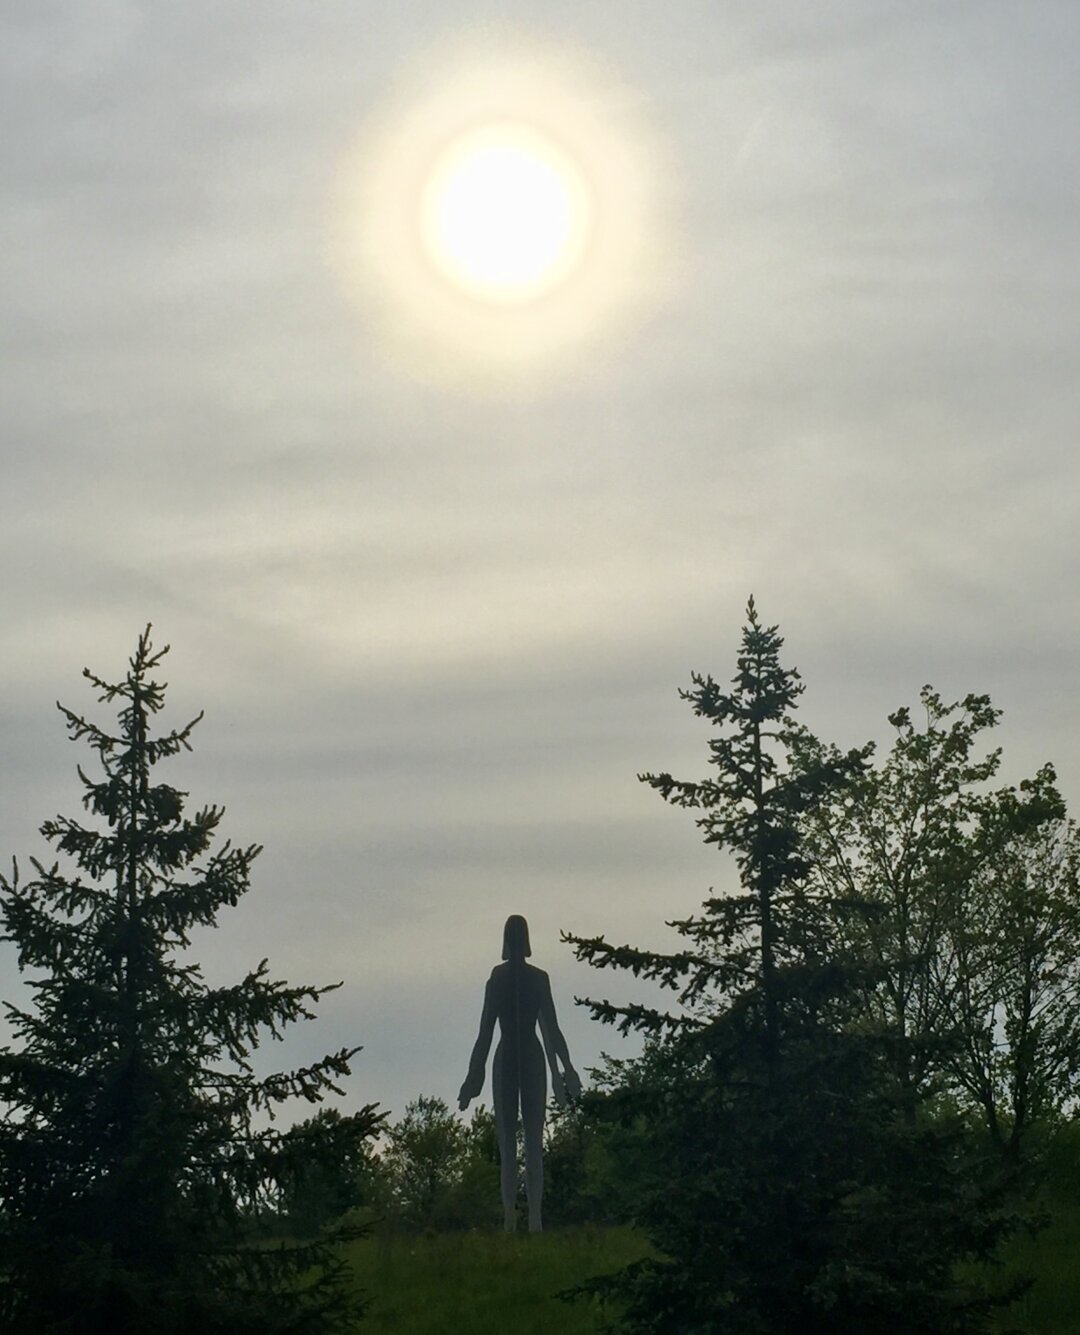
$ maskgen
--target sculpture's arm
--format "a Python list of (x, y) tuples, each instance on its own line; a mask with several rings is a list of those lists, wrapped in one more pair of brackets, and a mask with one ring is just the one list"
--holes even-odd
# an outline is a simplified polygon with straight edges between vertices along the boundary
[[(558, 1024), (548, 976), (544, 974), (538, 1019), (545, 1050), (552, 1075), (554, 1100), (561, 1105), (566, 1101), (566, 1095), (575, 1098), (581, 1094), (581, 1080), (571, 1062), (567, 1044)], [(556, 1059), (561, 1060), (564, 1069), (560, 1072)]]
[(496, 1014), (493, 980), (489, 978), (486, 988), (483, 1008), (478, 1035), (471, 1056), (468, 1073), (459, 1093), (459, 1108), (464, 1111), (471, 1100), (479, 1095), (483, 1088), (487, 1058), (493, 1036)]

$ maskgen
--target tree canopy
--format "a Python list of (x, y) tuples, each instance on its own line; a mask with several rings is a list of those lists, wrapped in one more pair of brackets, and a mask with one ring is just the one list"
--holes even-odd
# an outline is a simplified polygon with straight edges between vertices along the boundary
[(657, 1255), (587, 1287), (621, 1297), (630, 1331), (821, 1335), (838, 1330), (939, 1333), (983, 1330), (993, 1300), (964, 1282), (959, 1262), (988, 1258), (1011, 1224), (999, 1181), (989, 1174), (957, 1122), (931, 1114), (921, 1088), (912, 1104), (889, 1061), (899, 1035), (887, 1016), (872, 1022), (864, 1002), (881, 977), (876, 962), (851, 946), (851, 921), (873, 919), (876, 910), (858, 883), (840, 893), (820, 877), (808, 829), (816, 813), (856, 802), (873, 750), (868, 746), (844, 753), (820, 745), (793, 718), (802, 685), (797, 672), (781, 664), (778, 628), (762, 626), (750, 600), (731, 690), (698, 673), (681, 696), (713, 730), (708, 747), (713, 776), (684, 782), (665, 772), (639, 776), (669, 802), (692, 811), (707, 842), (734, 855), (742, 888), (732, 895), (710, 895), (699, 914), (669, 921), (684, 944), (668, 954), (568, 935), (579, 959), (657, 981), (676, 995), (674, 1009), (587, 1001), (595, 1018), (647, 1036), (643, 1057), (609, 1067), (606, 1092), (592, 1103), (596, 1116), (625, 1127), (637, 1191), (632, 1216), (657, 1247)]

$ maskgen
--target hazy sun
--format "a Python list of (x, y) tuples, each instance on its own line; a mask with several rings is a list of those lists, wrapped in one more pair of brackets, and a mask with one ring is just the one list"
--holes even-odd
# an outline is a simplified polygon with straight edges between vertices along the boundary
[(366, 309), (379, 346), (416, 376), (461, 389), (500, 390), (515, 378), (534, 385), (559, 366), (576, 369), (587, 343), (593, 359), (613, 353), (670, 285), (669, 178), (662, 149), (650, 128), (633, 111), (642, 100), (584, 52), (487, 30), (431, 49), (401, 74), (344, 159), (333, 205), (334, 258)]
[(579, 167), (551, 139), (527, 126), (510, 122), (480, 127), (457, 137), (440, 153), (427, 180), (420, 202), (420, 233), (427, 256), (445, 278), (476, 297), (500, 303), (519, 303), (542, 295), (565, 279), (581, 259), (590, 229), (591, 207), (587, 187)]

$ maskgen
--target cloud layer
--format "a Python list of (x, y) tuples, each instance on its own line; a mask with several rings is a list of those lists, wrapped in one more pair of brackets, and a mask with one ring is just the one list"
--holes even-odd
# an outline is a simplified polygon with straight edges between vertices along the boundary
[[(209, 970), (230, 976), (267, 954), (284, 977), (347, 982), (282, 1055), (365, 1042), (350, 1096), (400, 1107), (417, 1092), (456, 1093), (506, 912), (525, 911), (582, 1064), (613, 1043), (571, 1010), (571, 995), (623, 988), (575, 966), (558, 930), (662, 941), (664, 918), (687, 912), (732, 870), (634, 778), (647, 767), (697, 774), (705, 765), (704, 736), (674, 695), (693, 667), (728, 676), (747, 593), (781, 626), (807, 682), (806, 722), (848, 744), (881, 733), (885, 715), (931, 680), (948, 696), (988, 689), (1004, 711), (1007, 778), (1054, 758), (1070, 798), (1080, 793), (1074, 678), (1080, 640), (1077, 500), (1080, 16), (1074, 5), (779, 4), (547, 5), (542, 29), (527, 5), (366, 5), (167, 6), (59, 1), (9, 10), (0, 40), (0, 288), (4, 297), (0, 608), (4, 633), (0, 849), (41, 853), (34, 827), (57, 809), (75, 813), (74, 760), (51, 702), (88, 705), (78, 670), (118, 671), (147, 619), (175, 646), (169, 672), (177, 716), (208, 711), (183, 775), (195, 801), (225, 801), (232, 837), (266, 844), (249, 902), (201, 944)], [(409, 377), (328, 258), (333, 191), (341, 163), (416, 59), (505, 34), (583, 53), (616, 75), (630, 113), (664, 144), (668, 258), (682, 281), (628, 337), (596, 341), (557, 374), (483, 393)], [(18, 986), (5, 956), (5, 995)]]

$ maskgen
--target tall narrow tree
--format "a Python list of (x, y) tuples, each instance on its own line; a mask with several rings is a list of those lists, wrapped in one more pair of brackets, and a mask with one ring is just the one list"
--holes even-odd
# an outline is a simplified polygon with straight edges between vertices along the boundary
[(643, 1058), (617, 1066), (596, 1112), (634, 1126), (635, 1218), (657, 1247), (657, 1255), (592, 1289), (613, 1292), (625, 1303), (625, 1324), (630, 1331), (822, 1335), (836, 1330), (950, 1332), (981, 1330), (985, 1303), (955, 1283), (956, 1261), (988, 1254), (1004, 1225), (947, 1135), (905, 1126), (886, 1061), (889, 1035), (861, 1027), (862, 961), (844, 954), (838, 923), (862, 906), (814, 893), (802, 832), (805, 816), (833, 794), (849, 794), (870, 753), (815, 746), (791, 716), (802, 688), (797, 672), (781, 666), (778, 628), (761, 626), (751, 599), (731, 692), (697, 673), (682, 697), (716, 730), (708, 743), (716, 777), (685, 783), (665, 773), (640, 776), (669, 802), (695, 811), (706, 841), (736, 854), (742, 890), (708, 898), (700, 916), (670, 922), (685, 946), (667, 954), (570, 936), (577, 958), (657, 981), (677, 994), (676, 1009), (588, 1001), (594, 1017), (647, 1035)]
[[(270, 977), (265, 960), (234, 986), (211, 987), (184, 954), (192, 928), (209, 925), (246, 892), (258, 846), (210, 848), (224, 810), (208, 805), (185, 817), (185, 792), (154, 779), (155, 766), (187, 749), (196, 722), (154, 736), (151, 724), (164, 705), (164, 687), (152, 678), (168, 647), (155, 652), (146, 627), (122, 681), (114, 685), (85, 670), (101, 702), (119, 704), (118, 728), (111, 732), (60, 705), (70, 734), (94, 749), (104, 774), (92, 778), (79, 767), (88, 822), (57, 816), (40, 829), (62, 860), (48, 866), (33, 858), (34, 879), (0, 878), (0, 918), (34, 996), (27, 1005), (6, 1005), (17, 1044), (0, 1053), (0, 1094), (8, 1108), (0, 1132), (0, 1324), (8, 1332), (132, 1335), (241, 1335), (348, 1330), (359, 1309), (331, 1239), (295, 1247), (256, 1245), (261, 1203), (272, 1198), (297, 1143), (263, 1117), (290, 1096), (317, 1103), (347, 1074), (356, 1048), (338, 1051), (304, 1069), (257, 1079), (249, 1058), (260, 1039), (306, 1017), (329, 987), (289, 986)], [(337, 1135), (371, 1136), (381, 1118), (371, 1105), (332, 1128)], [(303, 1141), (306, 1155), (320, 1154), (318, 1136)]]

